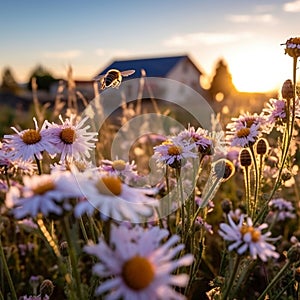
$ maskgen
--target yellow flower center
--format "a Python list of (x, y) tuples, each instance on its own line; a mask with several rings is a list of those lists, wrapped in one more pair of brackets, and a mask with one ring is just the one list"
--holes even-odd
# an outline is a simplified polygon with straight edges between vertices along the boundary
[(125, 169), (126, 165), (125, 161), (123, 160), (115, 160), (112, 164), (113, 169), (119, 171), (123, 171)]
[(252, 119), (250, 118), (246, 120), (246, 127), (249, 128), (254, 124), (255, 119)]
[(173, 145), (169, 147), (168, 150), (168, 154), (171, 155), (178, 155), (182, 153), (182, 148), (178, 146), (174, 145)]
[(252, 242), (258, 242), (260, 239), (261, 235), (260, 231), (255, 229), (255, 228), (251, 226), (243, 225), (240, 230), (240, 231), (243, 236), (247, 233), (250, 233)]
[(127, 285), (129, 287), (134, 290), (138, 291), (144, 289), (150, 285), (153, 280), (155, 275), (153, 266), (149, 261), (147, 258), (143, 257), (137, 255), (133, 257), (126, 262), (124, 264), (122, 270), (122, 275), (123, 279)]
[(250, 132), (250, 129), (248, 128), (241, 128), (237, 133), (237, 137), (240, 138), (246, 137), (249, 136)]
[(167, 139), (167, 141), (166, 139), (163, 143), (162, 141), (162, 145), (168, 145), (172, 144), (172, 141)]
[(41, 140), (41, 136), (39, 132), (33, 129), (30, 129), (23, 133), (22, 137), (21, 137), (24, 143), (29, 145), (34, 144), (35, 144)]
[(62, 129), (61, 134), (60, 132), (60, 137), (63, 142), (67, 144), (71, 144), (75, 141), (76, 137), (76, 133), (75, 130), (69, 127)]
[(52, 179), (48, 178), (50, 179), (48, 179), (36, 186), (37, 187), (32, 188), (32, 191), (35, 193), (33, 194), (41, 195), (45, 194), (47, 192), (55, 189), (55, 185)]
[(106, 176), (101, 178), (100, 178), (96, 184), (96, 186), (98, 190), (101, 194), (108, 195), (120, 195), (122, 191), (122, 185), (121, 181), (118, 177), (110, 176)]

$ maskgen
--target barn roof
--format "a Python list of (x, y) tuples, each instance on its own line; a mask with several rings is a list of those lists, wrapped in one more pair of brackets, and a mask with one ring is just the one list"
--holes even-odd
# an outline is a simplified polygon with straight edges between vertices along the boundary
[[(123, 60), (116, 60), (109, 64), (106, 68), (96, 75), (97, 76), (105, 75), (110, 69), (117, 69), (123, 71), (133, 69), (136, 71), (133, 75), (130, 75), (130, 78), (141, 78), (141, 69), (145, 70), (147, 77), (166, 77), (169, 72), (182, 60), (189, 60), (193, 64), (194, 64), (187, 55), (181, 55), (179, 56), (158, 57), (154, 58), (131, 59)], [(202, 73), (199, 69), (200, 75)], [(199, 67), (195, 66), (197, 69)]]

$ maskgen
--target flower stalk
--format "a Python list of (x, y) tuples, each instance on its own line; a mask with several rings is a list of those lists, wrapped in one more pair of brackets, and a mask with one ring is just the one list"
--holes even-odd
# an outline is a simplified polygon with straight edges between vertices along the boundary
[(12, 278), (8, 267), (5, 255), (3, 249), (1, 238), (1, 235), (0, 237), (0, 256), (1, 260), (8, 283), (11, 291), (12, 297), (13, 300), (18, 300), (16, 292), (14, 286)]
[(267, 293), (271, 290), (281, 277), (286, 271), (289, 267), (290, 267), (291, 263), (289, 259), (276, 275), (269, 284), (259, 297), (257, 300), (264, 300)]

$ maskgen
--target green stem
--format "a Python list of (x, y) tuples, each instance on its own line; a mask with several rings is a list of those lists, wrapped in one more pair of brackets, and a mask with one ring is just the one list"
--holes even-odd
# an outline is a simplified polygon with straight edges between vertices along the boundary
[(64, 217), (63, 220), (62, 224), (65, 235), (66, 240), (68, 244), (69, 255), (70, 257), (72, 268), (72, 272), (74, 276), (76, 288), (77, 295), (78, 299), (84, 299), (82, 293), (80, 276), (78, 270), (77, 256), (76, 255), (74, 251), (75, 249), (75, 245), (71, 236), (71, 233), (67, 217)]
[[(275, 297), (274, 300), (278, 300), (282, 299), (282, 296), (286, 290), (287, 290), (295, 284), (295, 280), (291, 280), (288, 284), (286, 284), (279, 294), (276, 295), (276, 299)], [(297, 290), (296, 294), (298, 291), (299, 293), (299, 285), (297, 282)], [(298, 293), (297, 296), (296, 300), (297, 299), (300, 299), (300, 294)]]
[[(170, 232), (173, 233), (173, 231), (170, 226), (170, 209), (171, 207), (169, 194), (170, 192), (169, 175), (169, 170), (167, 165), (166, 167), (165, 177), (166, 189), (166, 198), (167, 204), (166, 206), (167, 208), (165, 208), (165, 204), (163, 207), (163, 215), (167, 214), (167, 225)], [(166, 212), (165, 209), (167, 210)]]
[(287, 113), (286, 117), (287, 119), (286, 128), (284, 134), (284, 140), (282, 152), (280, 165), (277, 177), (275, 181), (274, 186), (271, 192), (269, 197), (264, 206), (259, 213), (254, 222), (254, 226), (257, 222), (259, 222), (265, 213), (268, 207), (268, 203), (273, 197), (276, 191), (280, 185), (281, 175), (284, 168), (285, 162), (286, 161), (289, 149), (290, 142), (292, 138), (293, 134), (294, 124), (295, 120), (296, 98), (296, 79), (297, 63), (297, 59), (295, 56), (293, 59), (293, 96), (291, 118), (290, 117), (290, 101), (287, 101)]
[(240, 273), (235, 287), (233, 291), (233, 295), (234, 295), (239, 292), (240, 287), (245, 281), (248, 277), (250, 273), (251, 271), (252, 273), (253, 268), (257, 262), (256, 260), (252, 260), (249, 264), (243, 266), (246, 266), (242, 268), (241, 275)]
[(88, 237), (85, 227), (82, 217), (80, 217), (79, 220), (80, 227), (85, 241), (87, 244), (89, 240)]
[(7, 278), (8, 282), (12, 295), (12, 299), (14, 300), (18, 300), (16, 293), (11, 276), (9, 270), (6, 259), (3, 249), (2, 245), (1, 236), (0, 237), (0, 257), (2, 261), (2, 264), (4, 268), (4, 272)]
[(273, 287), (277, 282), (280, 278), (290, 266), (290, 261), (288, 260), (269, 284), (257, 300), (264, 300), (266, 295), (267, 295), (268, 291), (272, 289)]
[(228, 282), (226, 286), (226, 288), (222, 296), (222, 300), (226, 300), (229, 294), (231, 289), (237, 272), (239, 265), (241, 257), (242, 256), (237, 256), (235, 260), (234, 266)]
[(11, 184), (10, 186), (10, 181), (8, 172), (8, 168), (9, 167), (5, 166), (5, 170), (4, 171), (5, 177), (7, 184), (8, 188), (10, 188)]
[(211, 196), (214, 195), (214, 192), (216, 188), (220, 182), (221, 181), (217, 178), (216, 178), (211, 187), (205, 195), (204, 195), (202, 203), (198, 208), (195, 213), (191, 222), (191, 223), (189, 230), (189, 234), (191, 230), (191, 227), (193, 227), (196, 219), (201, 210), (206, 206), (209, 200), (211, 200)]
[(41, 162), (37, 157), (35, 154), (34, 155), (37, 165), (38, 170), (38, 174), (41, 175), (42, 173), (42, 166)]
[(257, 163), (256, 157), (254, 152), (253, 145), (249, 147), (251, 153), (254, 166), (255, 177), (254, 180), (255, 184), (254, 195), (253, 210), (251, 215), (252, 219), (255, 215), (255, 213), (257, 205), (259, 189), (259, 175)]
[(244, 168), (244, 179), (245, 189), (246, 205), (247, 213), (250, 217), (251, 213), (251, 203), (250, 186), (250, 178), (249, 174), (250, 174), (248, 165), (247, 167), (246, 165)]
[(176, 169), (176, 177), (177, 183), (179, 186), (180, 195), (181, 213), (182, 228), (183, 240), (185, 240), (185, 206), (183, 192), (182, 180), (181, 175), (180, 169)]

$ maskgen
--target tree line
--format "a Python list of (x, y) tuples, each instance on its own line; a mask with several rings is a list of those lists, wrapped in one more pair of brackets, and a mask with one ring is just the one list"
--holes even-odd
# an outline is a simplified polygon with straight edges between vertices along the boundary
[[(222, 94), (224, 98), (227, 98), (231, 93), (237, 91), (233, 83), (231, 74), (230, 74), (228, 66), (224, 59), (219, 59), (216, 64), (214, 72), (210, 82), (210, 86), (207, 90), (213, 100), (218, 94)], [(49, 91), (52, 84), (60, 79), (54, 77), (54, 75), (46, 68), (41, 65), (37, 65), (30, 74), (26, 87), (28, 90), (32, 90), (31, 83), (33, 78), (35, 78), (38, 89), (42, 90)], [(13, 93), (17, 93), (22, 89), (16, 80), (10, 67), (6, 67), (2, 73), (2, 82), (0, 87), (0, 91), (5, 92)]]

